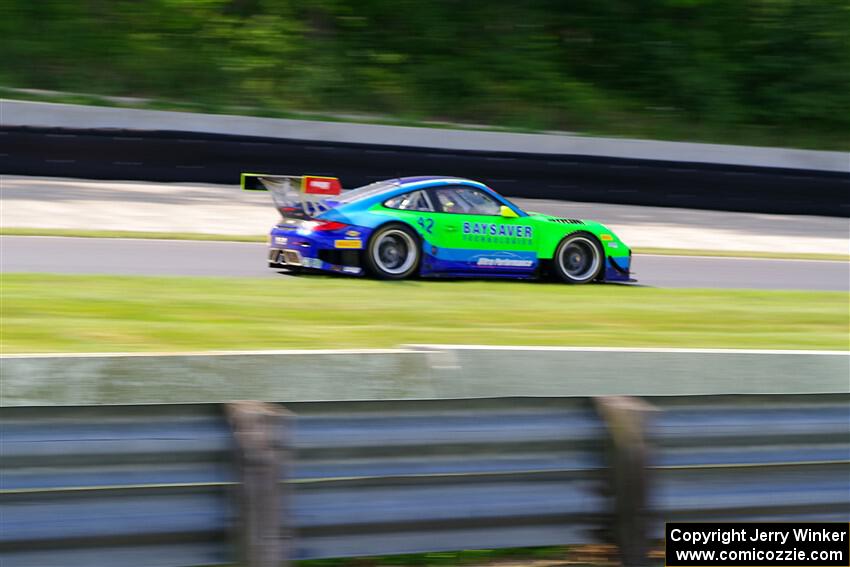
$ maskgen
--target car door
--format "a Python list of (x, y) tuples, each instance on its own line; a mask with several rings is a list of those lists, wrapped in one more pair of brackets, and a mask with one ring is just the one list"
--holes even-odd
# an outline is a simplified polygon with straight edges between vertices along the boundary
[(406, 222), (417, 230), (425, 243), (430, 243), (433, 237), (436, 223), (434, 207), (429, 196), (425, 190), (416, 190), (390, 198), (381, 205), (386, 209), (392, 209), (392, 217)]
[(436, 249), (433, 254), (439, 261), (440, 271), (491, 274), (514, 273), (531, 273), (538, 267), (534, 237), (534, 227), (530, 217), (502, 216), (501, 211), (502, 203), (481, 189), (467, 186), (446, 186), (429, 189), (429, 194), (435, 210), (432, 242)]

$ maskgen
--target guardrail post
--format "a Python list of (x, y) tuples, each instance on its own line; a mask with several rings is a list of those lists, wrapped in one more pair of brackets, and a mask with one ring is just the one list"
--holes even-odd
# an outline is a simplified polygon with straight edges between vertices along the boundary
[(606, 533), (618, 548), (622, 564), (628, 567), (642, 566), (650, 563), (648, 556), (650, 546), (649, 535), (650, 519), (648, 497), (649, 486), (648, 469), (648, 449), (646, 429), (649, 415), (655, 411), (654, 407), (639, 399), (625, 396), (608, 396), (595, 398), (597, 411), (605, 423), (608, 433), (606, 452), (608, 467), (607, 473), (608, 491), (613, 498), (613, 513)]
[(282, 525), (282, 510), (288, 500), (282, 490), (280, 481), (288, 462), (291, 444), (289, 440), (289, 425), (292, 417), (286, 410), (273, 404), (251, 401), (238, 401), (226, 404), (225, 410), (236, 444), (236, 460), (240, 481), (236, 491), (238, 518), (237, 535), (239, 547), (239, 562), (246, 567), (270, 567), (286, 564), (291, 556), (291, 535), (286, 525)]

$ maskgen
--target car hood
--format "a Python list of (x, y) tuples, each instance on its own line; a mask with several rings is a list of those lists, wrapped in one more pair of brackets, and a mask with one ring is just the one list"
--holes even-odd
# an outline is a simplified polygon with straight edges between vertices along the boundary
[(580, 219), (576, 217), (555, 216), (536, 212), (528, 212), (529, 215), (536, 220), (558, 225), (563, 226), (568, 226), (585, 227), (590, 230), (609, 230), (603, 225), (595, 221), (584, 219)]

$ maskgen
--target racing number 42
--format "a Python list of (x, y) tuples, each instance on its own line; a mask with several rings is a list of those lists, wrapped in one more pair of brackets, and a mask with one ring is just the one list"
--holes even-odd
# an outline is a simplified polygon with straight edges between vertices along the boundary
[(421, 229), (427, 233), (431, 234), (434, 226), (434, 219), (429, 218), (419, 217), (417, 222)]

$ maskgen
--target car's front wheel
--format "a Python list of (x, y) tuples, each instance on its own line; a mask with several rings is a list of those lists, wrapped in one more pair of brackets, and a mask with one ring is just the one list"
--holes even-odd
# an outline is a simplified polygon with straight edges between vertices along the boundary
[(604, 265), (604, 253), (601, 246), (595, 237), (587, 233), (576, 233), (566, 237), (559, 245), (553, 258), (555, 271), (562, 281), (573, 284), (582, 284), (590, 282), (597, 278)]
[(420, 257), (420, 248), (418, 239), (415, 233), (406, 226), (398, 224), (392, 224), (381, 227), (373, 233), (366, 251), (366, 264), (372, 274), (380, 279), (404, 279), (414, 274), (418, 269)]

